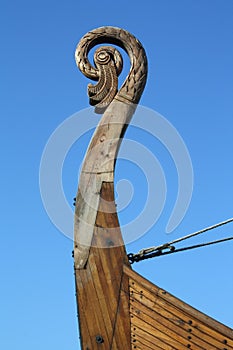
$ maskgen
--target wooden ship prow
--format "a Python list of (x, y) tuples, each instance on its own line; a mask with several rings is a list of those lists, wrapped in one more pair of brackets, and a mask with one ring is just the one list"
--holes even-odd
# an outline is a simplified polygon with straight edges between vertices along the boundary
[[(78, 314), (81, 346), (82, 350), (90, 350), (101, 349), (108, 350), (151, 349), (210, 349), (233, 350), (233, 333), (231, 329), (198, 311), (142, 277), (132, 269), (126, 251), (119, 224), (114, 197), (114, 171), (117, 154), (124, 133), (131, 119), (142, 94), (146, 82), (147, 72), (147, 61), (145, 52), (140, 42), (132, 35), (125, 30), (113, 27), (102, 27), (89, 32), (81, 40), (76, 51), (76, 60), (79, 68), (88, 78), (98, 81), (96, 85), (88, 84), (88, 91), (91, 105), (95, 106), (96, 113), (104, 113), (90, 143), (81, 171), (75, 209), (74, 236), (74, 260)], [(125, 50), (129, 55), (131, 64), (130, 72), (122, 86), (118, 92), (118, 76), (122, 69), (122, 59), (120, 53), (111, 46), (104, 46), (97, 49), (94, 56), (95, 66), (91, 65), (88, 59), (88, 53), (95, 45), (104, 43), (116, 44)]]

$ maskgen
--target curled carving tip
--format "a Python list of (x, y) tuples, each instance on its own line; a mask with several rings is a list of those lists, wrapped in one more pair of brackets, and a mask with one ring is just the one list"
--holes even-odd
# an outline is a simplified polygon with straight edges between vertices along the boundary
[[(88, 93), (90, 100), (90, 104), (94, 106), (97, 113), (102, 113), (114, 99), (126, 102), (138, 103), (144, 88), (146, 82), (147, 72), (147, 60), (144, 48), (138, 40), (131, 34), (125, 30), (114, 27), (100, 27), (89, 32), (80, 40), (75, 53), (76, 63), (82, 73), (87, 77), (95, 81), (98, 81), (96, 85), (88, 84)], [(129, 56), (131, 64), (131, 68), (129, 73), (119, 91), (118, 90), (118, 77), (122, 70), (123, 65), (121, 53), (115, 48), (111, 46), (103, 46), (97, 49), (94, 55), (94, 66), (90, 64), (88, 57), (88, 53), (94, 46), (102, 43), (106, 43), (118, 45), (126, 51)]]

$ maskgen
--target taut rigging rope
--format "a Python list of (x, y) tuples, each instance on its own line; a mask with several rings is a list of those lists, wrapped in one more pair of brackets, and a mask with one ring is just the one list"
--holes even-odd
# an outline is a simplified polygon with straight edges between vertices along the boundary
[(209, 242), (181, 248), (176, 249), (173, 245), (174, 244), (190, 238), (200, 234), (214, 229), (227, 224), (231, 222), (233, 222), (233, 218), (229, 219), (221, 222), (203, 229), (182, 237), (161, 245), (159, 246), (155, 246), (148, 248), (140, 250), (138, 253), (134, 254), (130, 253), (128, 256), (130, 263), (132, 263), (158, 256), (171, 254), (171, 253), (184, 251), (193, 249), (206, 246), (215, 244), (231, 240), (233, 240), (233, 236)]

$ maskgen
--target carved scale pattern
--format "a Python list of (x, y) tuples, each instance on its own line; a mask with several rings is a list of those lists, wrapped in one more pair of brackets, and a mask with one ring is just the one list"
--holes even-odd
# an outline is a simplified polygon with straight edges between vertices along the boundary
[[(114, 98), (121, 101), (126, 102), (138, 103), (144, 88), (146, 82), (147, 72), (147, 59), (144, 49), (139, 41), (131, 34), (125, 30), (114, 27), (101, 27), (87, 33), (78, 44), (75, 55), (77, 65), (83, 74), (87, 77), (98, 82), (95, 86), (91, 84), (88, 85), (88, 92), (90, 99), (90, 104), (96, 106), (96, 113), (102, 113)], [(108, 46), (104, 46), (97, 49), (94, 56), (95, 68), (91, 65), (88, 59), (88, 53), (94, 46), (103, 43), (115, 44), (124, 49), (129, 56), (131, 64), (131, 68), (129, 73), (119, 92), (117, 92), (118, 84), (118, 77), (122, 69), (122, 59), (121, 55), (115, 48)]]

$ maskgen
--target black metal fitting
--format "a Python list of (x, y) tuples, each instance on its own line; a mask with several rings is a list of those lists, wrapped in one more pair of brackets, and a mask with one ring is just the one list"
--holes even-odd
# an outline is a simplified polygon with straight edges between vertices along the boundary
[(135, 262), (134, 258), (134, 254), (130, 253), (128, 254), (127, 254), (129, 262), (131, 263), (129, 264), (133, 264)]
[(103, 343), (104, 341), (103, 337), (101, 335), (97, 335), (96, 338), (96, 343), (99, 344)]

